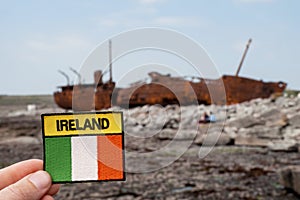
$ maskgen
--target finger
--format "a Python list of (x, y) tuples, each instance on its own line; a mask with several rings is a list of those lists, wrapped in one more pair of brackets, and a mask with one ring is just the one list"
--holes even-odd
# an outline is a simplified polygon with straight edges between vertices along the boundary
[(54, 200), (54, 198), (52, 196), (48, 195), (44, 196), (41, 200)]
[(29, 174), (43, 169), (43, 162), (42, 160), (34, 159), (30, 159), (32, 160), (28, 160), (17, 163), (8, 167), (4, 168), (0, 170), (0, 175), (1, 179), (0, 184), (0, 190), (7, 186), (12, 184), (16, 182)]
[(34, 173), (9, 186), (5, 188), (0, 191), (0, 199), (19, 200), (39, 200), (46, 195), (50, 188), (52, 183), (50, 175), (47, 172), (43, 171), (38, 171)]
[(50, 189), (47, 193), (49, 195), (53, 195), (57, 194), (60, 188), (60, 185), (59, 184), (56, 184), (52, 185)]

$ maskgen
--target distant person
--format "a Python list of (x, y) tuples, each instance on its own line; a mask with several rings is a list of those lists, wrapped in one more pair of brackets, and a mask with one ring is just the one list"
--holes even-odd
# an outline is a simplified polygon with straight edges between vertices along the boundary
[(209, 123), (210, 121), (210, 116), (205, 112), (204, 112), (199, 121), (199, 123)]
[(205, 123), (203, 124), (208, 123), (212, 123), (216, 122), (216, 118), (214, 114), (211, 112), (210, 113), (208, 116), (207, 112), (204, 112), (199, 121), (199, 123)]
[(210, 111), (209, 120), (209, 121), (213, 123), (217, 121), (216, 120), (215, 115), (211, 112)]
[(43, 161), (35, 159), (31, 159), (17, 163), (5, 168), (0, 169), (0, 199), (3, 200), (54, 200), (53, 196), (59, 191), (59, 185), (53, 185), (50, 175), (46, 172), (42, 171), (43, 167)]

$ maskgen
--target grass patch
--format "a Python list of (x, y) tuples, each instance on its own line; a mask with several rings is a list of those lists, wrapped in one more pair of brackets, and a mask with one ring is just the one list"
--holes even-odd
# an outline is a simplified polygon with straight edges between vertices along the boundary
[(27, 95), (29, 96), (21, 95), (0, 95), (0, 105), (4, 105), (2, 106), (9, 105), (24, 105), (33, 104), (42, 105), (46, 104), (48, 105), (55, 104), (52, 95)]
[(298, 95), (300, 92), (299, 90), (295, 90), (287, 89), (284, 91), (284, 95), (288, 97), (294, 97), (298, 96)]

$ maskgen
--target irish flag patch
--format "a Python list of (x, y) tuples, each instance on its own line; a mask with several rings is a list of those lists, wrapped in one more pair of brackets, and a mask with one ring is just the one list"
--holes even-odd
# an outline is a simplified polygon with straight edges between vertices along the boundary
[(44, 150), (44, 170), (51, 175), (53, 183), (83, 182), (92, 181), (121, 181), (125, 180), (125, 176), (124, 167), (125, 163), (124, 152), (124, 141), (123, 118), (122, 112), (91, 112), (87, 113), (76, 113), (42, 114), (42, 127)]

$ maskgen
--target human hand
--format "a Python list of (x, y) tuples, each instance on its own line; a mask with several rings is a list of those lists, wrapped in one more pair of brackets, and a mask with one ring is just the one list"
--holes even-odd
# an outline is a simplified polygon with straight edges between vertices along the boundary
[(0, 199), (11, 200), (53, 200), (52, 196), (56, 194), (59, 190), (59, 185), (53, 185), (50, 175), (46, 172), (42, 171), (43, 167), (43, 160), (32, 159), (17, 163), (5, 168), (0, 169)]

